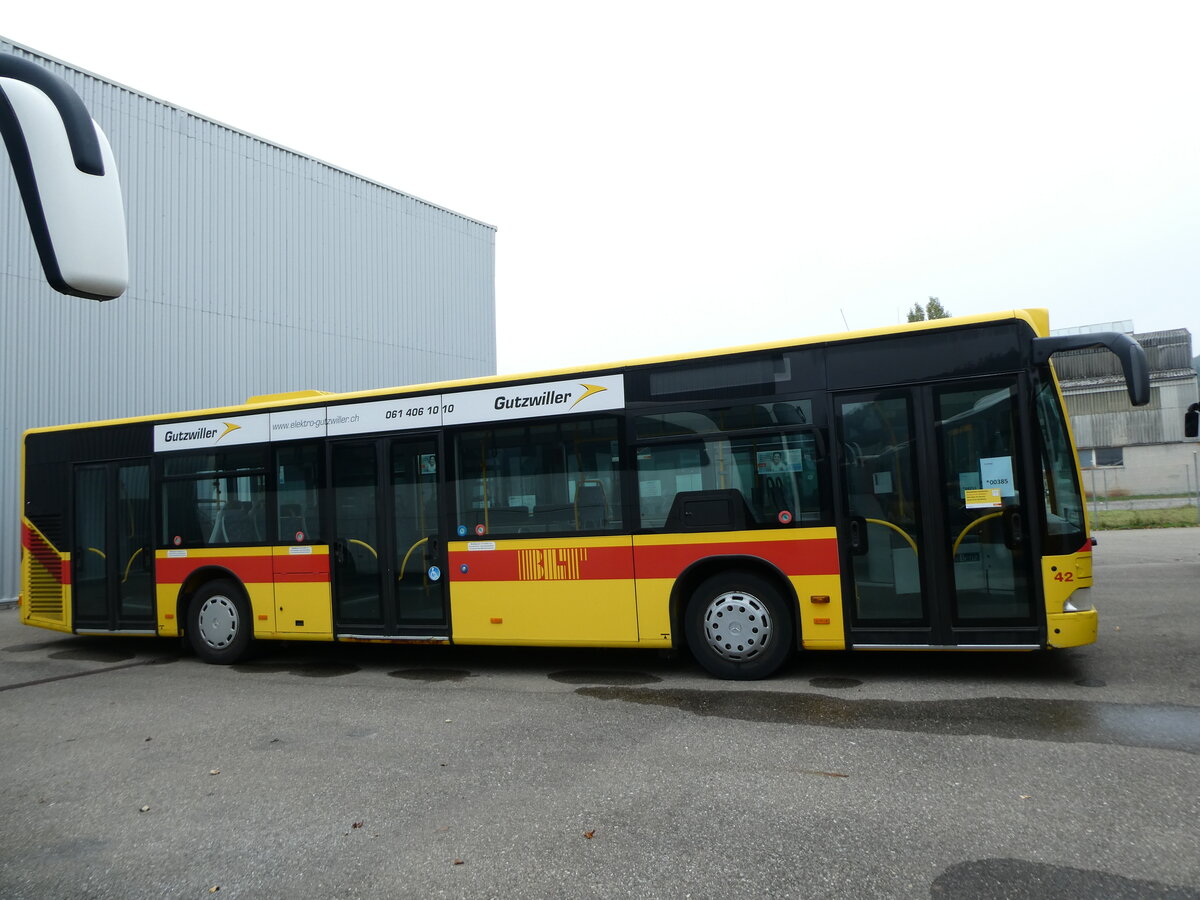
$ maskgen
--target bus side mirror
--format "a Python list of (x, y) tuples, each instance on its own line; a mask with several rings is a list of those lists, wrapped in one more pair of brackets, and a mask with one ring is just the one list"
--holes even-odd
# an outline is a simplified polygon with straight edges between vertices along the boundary
[(0, 135), (6, 145), (46, 279), (59, 292), (88, 299), (107, 300), (121, 296), (128, 284), (128, 261), (125, 220), (119, 181), (110, 145), (77, 94), (62, 79), (30, 61), (10, 54), (0, 54)]
[(1188, 409), (1185, 414), (1184, 421), (1184, 431), (1185, 437), (1192, 438), (1200, 436), (1200, 403), (1193, 403)]
[(1105, 347), (1117, 356), (1121, 364), (1131, 404), (1135, 406), (1148, 405), (1150, 398), (1150, 389), (1149, 367), (1144, 350), (1133, 338), (1126, 334), (1109, 332), (1099, 332), (1074, 335), (1058, 335), (1050, 337), (1035, 338), (1032, 343), (1033, 350), (1032, 361), (1036, 364), (1046, 363), (1055, 352), (1084, 349), (1092, 347)]

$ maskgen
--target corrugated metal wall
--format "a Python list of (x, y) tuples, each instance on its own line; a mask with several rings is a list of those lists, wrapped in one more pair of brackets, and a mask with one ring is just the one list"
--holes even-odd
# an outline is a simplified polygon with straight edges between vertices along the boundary
[(1130, 407), (1124, 386), (1118, 390), (1084, 394), (1064, 392), (1078, 448), (1103, 448), (1170, 443), (1183, 441), (1184, 412), (1190, 403), (1196, 402), (1197, 380), (1194, 372), (1191, 378), (1153, 386), (1151, 403), (1143, 407)]
[(0, 416), (0, 601), (17, 594), (19, 437), (24, 428), (242, 402), (249, 395), (312, 388), (341, 391), (491, 374), (496, 370), (494, 228), (120, 87), (0, 38), (0, 53), (15, 53), (48, 68), (75, 87), (113, 145), (125, 196), (131, 259), (130, 290), (119, 300), (103, 303), (61, 296), (46, 286), (7, 156), (0, 145), (0, 341), (5, 397)]
[[(1184, 373), (1192, 369), (1191, 336), (1187, 329), (1181, 328), (1154, 332), (1137, 333), (1133, 335), (1145, 352), (1150, 370), (1155, 376), (1175, 372)], [(1093, 348), (1056, 354), (1054, 358), (1056, 372), (1062, 382), (1069, 382), (1108, 378), (1123, 380), (1119, 357), (1104, 348)]]
[(1118, 358), (1106, 349), (1092, 349), (1055, 354), (1054, 365), (1062, 386), (1077, 444), (1081, 448), (1109, 448), (1159, 444), (1183, 441), (1183, 412), (1197, 397), (1197, 373), (1191, 366), (1191, 335), (1185, 328), (1132, 335), (1145, 349), (1150, 371), (1151, 389), (1150, 401), (1145, 407), (1130, 407)]

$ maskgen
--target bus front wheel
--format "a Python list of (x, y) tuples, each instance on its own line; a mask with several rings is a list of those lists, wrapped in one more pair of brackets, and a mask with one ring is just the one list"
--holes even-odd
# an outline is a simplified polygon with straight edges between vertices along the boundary
[(704, 581), (694, 593), (685, 614), (685, 629), (690, 649), (699, 663), (712, 674), (725, 679), (750, 680), (768, 677), (780, 668), (789, 658), (792, 648), (791, 620), (780, 592), (765, 579), (750, 572), (734, 571), (713, 576)]
[(210, 663), (231, 664), (244, 657), (250, 646), (252, 626), (249, 606), (242, 591), (229, 581), (219, 580), (210, 582), (199, 589), (191, 599), (188, 610), (187, 633), (191, 645), (199, 658)]

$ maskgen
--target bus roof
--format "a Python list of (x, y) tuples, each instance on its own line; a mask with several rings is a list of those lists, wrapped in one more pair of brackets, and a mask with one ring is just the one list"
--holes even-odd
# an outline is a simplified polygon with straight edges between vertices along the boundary
[(915, 331), (951, 328), (1013, 320), (1026, 321), (1036, 338), (1049, 335), (1049, 314), (1046, 308), (1028, 308), (965, 316), (960, 316), (785, 340), (627, 360), (604, 362), (530, 372), (506, 374), (347, 392), (329, 392), (318, 390), (298, 390), (276, 394), (252, 396), (245, 403), (216, 407), (31, 428), (25, 434), (143, 422), (155, 422), (240, 413), (248, 411), (295, 407), (385, 396), (411, 394), (416, 395), (468, 387), (513, 382), (526, 382), (612, 369), (622, 369), (785, 348), (848, 342)]

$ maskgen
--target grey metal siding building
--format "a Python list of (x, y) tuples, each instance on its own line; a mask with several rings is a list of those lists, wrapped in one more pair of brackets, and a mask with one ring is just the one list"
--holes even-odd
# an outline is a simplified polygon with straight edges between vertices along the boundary
[(0, 602), (15, 597), (18, 587), (20, 435), (26, 428), (240, 403), (252, 395), (310, 388), (345, 391), (495, 374), (495, 228), (188, 112), (0, 38), (0, 52), (26, 57), (63, 78), (77, 91), (112, 143), (124, 194), (130, 251), (130, 286), (125, 296), (105, 304), (56, 294), (45, 282), (5, 150), (0, 147), (0, 348), (5, 401), (0, 408)]
[(1150, 402), (1145, 407), (1131, 408), (1117, 357), (1103, 348), (1056, 354), (1054, 362), (1071, 419), (1087, 492), (1106, 496), (1113, 493), (1190, 493), (1196, 440), (1184, 439), (1184, 410), (1197, 400), (1197, 371), (1192, 367), (1191, 335), (1185, 328), (1132, 334), (1146, 352), (1151, 384)]

